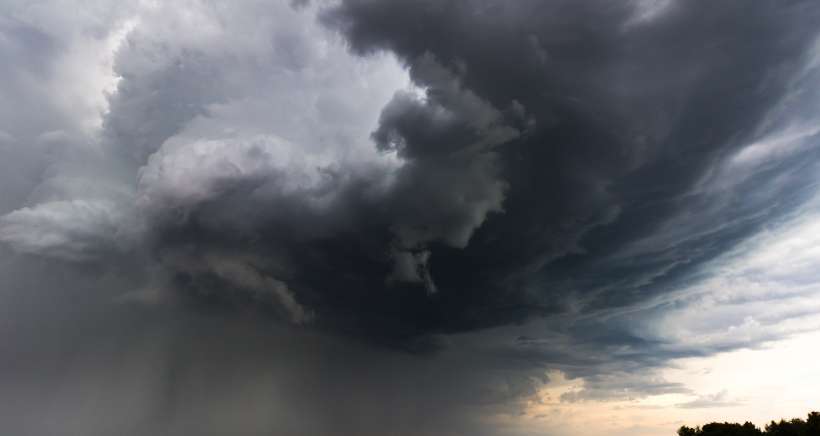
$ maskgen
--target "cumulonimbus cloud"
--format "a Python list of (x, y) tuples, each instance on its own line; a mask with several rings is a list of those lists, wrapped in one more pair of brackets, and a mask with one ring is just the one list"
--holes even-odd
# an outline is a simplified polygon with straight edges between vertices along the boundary
[[(618, 391), (648, 394), (689, 392), (674, 382), (637, 380), (636, 372), (699, 352), (664, 335), (642, 332), (636, 312), (662, 326), (675, 302), (691, 303), (716, 264), (763, 229), (785, 222), (813, 195), (816, 182), (817, 23), (820, 8), (807, 0), (781, 5), (728, 1), (705, 8), (690, 2), (519, 1), (345, 0), (328, 3), (143, 3), (126, 9), (100, 6), (99, 19), (53, 17), (58, 10), (12, 5), (0, 24), (0, 53), (13, 61), (0, 66), (2, 96), (20, 102), (19, 111), (0, 107), (0, 167), (10, 192), (1, 201), (0, 241), (17, 252), (55, 259), (99, 274), (127, 274), (134, 288), (158, 290), (192, 306), (227, 313), (258, 310), (271, 319), (303, 329), (347, 336), (423, 355), (474, 334), (493, 343), (480, 351), (491, 363), (451, 388), (461, 402), (479, 385), (487, 404), (500, 398), (514, 402), (531, 395), (548, 365), (586, 380), (586, 389), (566, 395), (565, 401), (624, 397)], [(738, 327), (751, 331), (749, 340), (710, 335), (700, 353), (723, 351), (770, 339), (757, 334), (755, 320)], [(97, 80), (70, 80), (85, 58), (94, 59)], [(529, 333), (496, 348), (500, 335), (519, 327)], [(72, 112), (65, 101), (86, 93), (95, 95)], [(626, 381), (620, 386), (610, 374), (621, 374)], [(454, 350), (459, 365), (469, 360)]]

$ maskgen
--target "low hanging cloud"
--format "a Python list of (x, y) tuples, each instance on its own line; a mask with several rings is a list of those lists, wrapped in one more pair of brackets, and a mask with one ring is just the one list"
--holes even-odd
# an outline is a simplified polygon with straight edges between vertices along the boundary
[(728, 392), (724, 390), (711, 395), (700, 396), (694, 400), (684, 403), (678, 404), (677, 407), (694, 409), (699, 408), (731, 407), (741, 405), (742, 403), (730, 400), (728, 397)]
[(561, 394), (560, 401), (569, 403), (588, 401), (621, 401), (625, 400), (632, 401), (652, 396), (670, 394), (686, 394), (691, 391), (680, 383), (671, 382), (646, 374), (612, 374), (603, 377), (598, 376), (585, 379), (584, 386), (580, 389), (569, 391)]

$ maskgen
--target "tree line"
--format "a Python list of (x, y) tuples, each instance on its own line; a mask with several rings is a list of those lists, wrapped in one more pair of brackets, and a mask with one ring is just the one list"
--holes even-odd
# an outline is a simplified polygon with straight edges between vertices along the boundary
[(795, 436), (820, 436), (820, 413), (816, 412), (810, 412), (807, 419), (795, 418), (787, 421), (782, 419), (778, 422), (772, 421), (762, 430), (750, 422), (742, 424), (725, 422), (721, 423), (714, 422), (702, 426), (694, 428), (683, 426), (677, 432), (678, 436)]

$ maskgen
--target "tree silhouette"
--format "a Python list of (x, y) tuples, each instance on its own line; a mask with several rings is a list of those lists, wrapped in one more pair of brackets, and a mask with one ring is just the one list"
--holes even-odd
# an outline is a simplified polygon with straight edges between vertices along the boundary
[(797, 418), (787, 421), (782, 419), (778, 422), (773, 421), (765, 426), (765, 430), (762, 431), (750, 422), (742, 424), (725, 422), (723, 423), (710, 423), (703, 426), (694, 428), (683, 426), (677, 432), (678, 436), (759, 436), (763, 435), (770, 436), (820, 436), (820, 413), (816, 412), (810, 412), (806, 420)]

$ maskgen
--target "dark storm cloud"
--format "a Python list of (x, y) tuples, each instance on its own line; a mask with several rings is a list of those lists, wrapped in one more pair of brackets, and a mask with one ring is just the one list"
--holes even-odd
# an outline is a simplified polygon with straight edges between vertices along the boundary
[[(784, 335), (766, 328), (799, 312), (784, 311), (745, 326), (755, 334), (690, 344), (657, 334), (650, 322), (699, 300), (680, 291), (711, 276), (714, 261), (760, 230), (786, 222), (816, 189), (817, 156), (815, 43), (820, 7), (809, 1), (698, 4), (694, 2), (517, 1), (345, 0), (338, 3), (190, 3), (185, 10), (162, 4), (148, 7), (117, 48), (112, 74), (119, 77), (98, 130), (88, 135), (69, 107), (53, 103), (64, 80), (58, 62), (74, 44), (20, 20), (0, 20), (0, 54), (17, 61), (0, 65), (1, 92), (21, 105), (0, 107), (3, 194), (0, 240), (16, 251), (59, 260), (55, 263), (3, 251), (4, 295), (12, 326), (4, 335), (3, 382), (21, 394), (0, 411), (22, 433), (68, 428), (79, 434), (138, 434), (269, 433), (277, 424), (281, 434), (386, 434), (475, 434), (499, 432), (476, 417), (484, 413), (516, 413), (545, 382), (548, 368), (585, 383), (561, 399), (568, 402), (634, 399), (689, 390), (654, 374), (672, 359), (705, 355), (763, 343)], [(65, 386), (45, 407), (48, 419), (37, 425), (25, 409), (53, 382)], [(415, 86), (400, 90), (402, 78), (387, 66), (392, 55), (401, 61)], [(745, 321), (739, 312), (713, 327), (730, 330)], [(96, 401), (74, 403), (84, 389), (94, 391)], [(727, 402), (720, 395), (680, 406)]]
[[(713, 193), (702, 186), (738, 149), (764, 136), (757, 128), (788, 93), (816, 34), (811, 24), (819, 12), (811, 3), (795, 2), (786, 5), (725, 3), (709, 9), (678, 2), (641, 22), (639, 4), (556, 2), (378, 2), (353, 0), (324, 11), (324, 22), (344, 32), (355, 51), (365, 54), (387, 49), (401, 56), (424, 96), (399, 93), (384, 109), (373, 138), (381, 149), (394, 150), (406, 161), (387, 197), (362, 206), (372, 221), (357, 220), (354, 232), (309, 242), (322, 246), (323, 274), (311, 283), (296, 278), (290, 285), (312, 289), (319, 306), (333, 312), (357, 312), (356, 318), (412, 334), (466, 329), (520, 320), (528, 315), (563, 310), (570, 292), (586, 307), (605, 308), (635, 303), (667, 288), (665, 282), (677, 281), (798, 202), (803, 172), (763, 193), (749, 191), (805, 166), (790, 164), (757, 172), (747, 182)], [(436, 292), (429, 296), (382, 284), (388, 269)], [(683, 219), (689, 234), (677, 235), (667, 225)], [(356, 289), (354, 299), (337, 298), (330, 289)], [(760, 208), (786, 192), (795, 193), (766, 211)], [(372, 246), (393, 251), (394, 266)], [(711, 218), (726, 223), (707, 233)], [(692, 210), (704, 210), (704, 218), (686, 215)], [(293, 262), (303, 267), (311, 263), (306, 259)]]
[[(809, 2), (744, 5), (730, 1), (707, 9), (677, 1), (648, 12), (645, 3), (549, 2), (430, 2), (350, 0), (321, 10), (322, 23), (343, 33), (353, 51), (365, 57), (384, 50), (398, 55), (418, 89), (397, 92), (384, 106), (370, 138), (381, 153), (394, 153), (401, 164), (339, 160), (339, 149), (322, 149), (277, 125), (271, 134), (241, 126), (253, 120), (254, 95), (282, 96), (287, 78), (311, 76), (321, 55), (307, 35), (269, 27), (255, 5), (226, 14), (224, 26), (259, 26), (272, 36), (269, 44), (232, 33), (219, 40), (208, 34), (167, 44), (172, 17), (157, 16), (155, 23), (130, 35), (118, 53), (114, 71), (122, 77), (104, 120), (100, 146), (113, 156), (109, 179), (126, 195), (103, 193), (86, 200), (71, 193), (38, 208), (22, 209), (4, 217), (3, 239), (22, 251), (91, 261), (136, 239), (163, 267), (170, 286), (215, 299), (269, 301), (288, 317), (389, 342), (522, 321), (532, 316), (568, 311), (601, 311), (642, 302), (690, 279), (700, 266), (799, 203), (815, 159), (811, 150), (767, 166), (755, 165), (736, 181), (732, 161), (742, 147), (767, 138), (786, 100), (801, 91), (819, 9)], [(118, 215), (137, 216), (138, 224), (118, 224)], [(329, 116), (340, 117), (340, 101), (327, 106)], [(351, 141), (336, 130), (331, 141)]]

